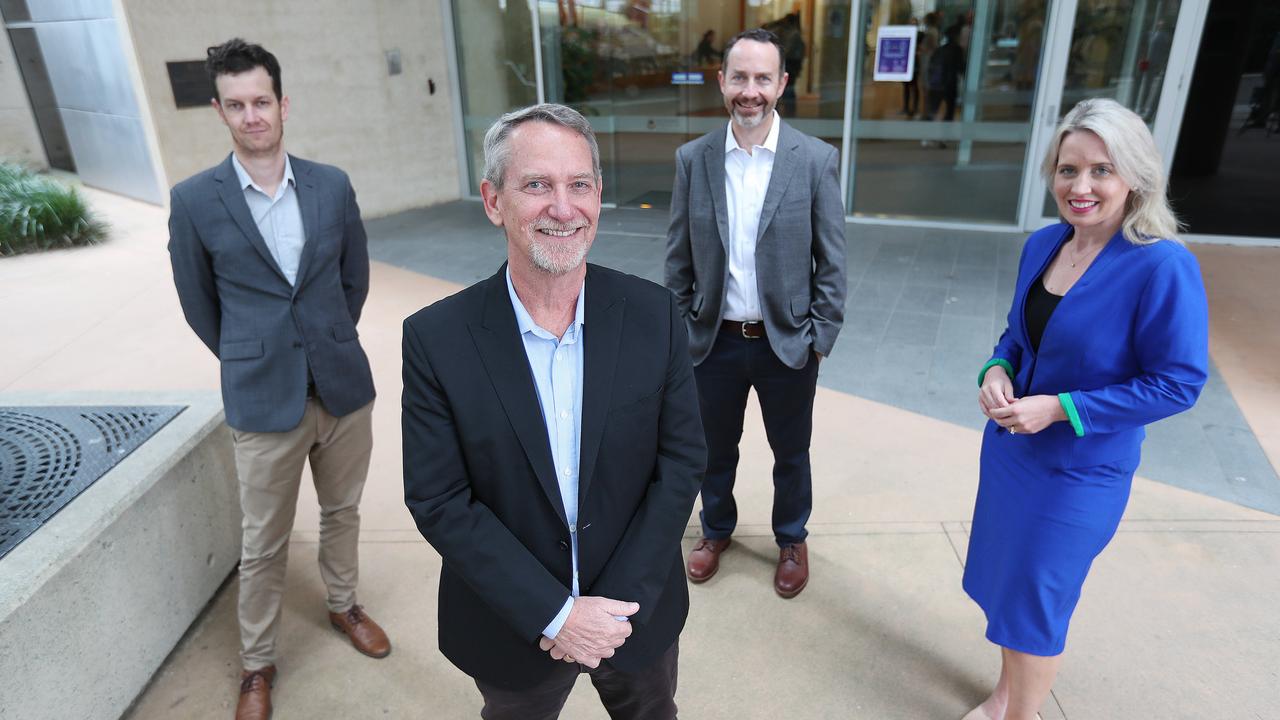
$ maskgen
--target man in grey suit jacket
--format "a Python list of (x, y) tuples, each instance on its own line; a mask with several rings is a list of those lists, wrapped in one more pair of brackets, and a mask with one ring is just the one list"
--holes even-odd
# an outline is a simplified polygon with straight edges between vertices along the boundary
[(283, 124), (288, 114), (288, 98), (282, 95), (278, 60), (263, 48), (236, 39), (209, 49), (207, 65), (217, 94), (211, 103), (230, 130), (234, 151), (226, 160), (172, 188), (169, 249), (179, 299), (189, 325), (220, 361), (223, 400), (234, 443), (244, 521), (238, 609), (240, 623), (242, 671), (236, 720), (264, 720), (271, 715), (270, 689), (275, 677), (276, 641), (288, 549), (303, 464), (309, 460), (321, 509), (319, 561), (326, 588), (330, 622), (365, 655), (384, 658), (391, 650), (386, 635), (356, 604), (360, 499), (371, 454), (371, 412), (375, 394), (368, 360), (357, 338), (356, 324), (368, 291), (369, 268), (365, 233), (350, 182), (342, 170), (286, 155), (283, 145)]
[(687, 324), (709, 454), (707, 472), (701, 491), (703, 536), (689, 556), (687, 571), (692, 582), (704, 582), (717, 571), (720, 553), (727, 549), (738, 518), (733, 489), (748, 391), (755, 387), (775, 462), (772, 525), (780, 553), (773, 583), (779, 596), (795, 597), (809, 581), (805, 525), (812, 509), (809, 451), (818, 362), (831, 351), (842, 324), (846, 289), (844, 215), (837, 178), (838, 156), (834, 148), (783, 123), (774, 108), (788, 81), (780, 40), (770, 31), (755, 29), (738, 34), (726, 44), (719, 82), (731, 120), (727, 126), (682, 146), (677, 152), (665, 272), (665, 283), (675, 294)]

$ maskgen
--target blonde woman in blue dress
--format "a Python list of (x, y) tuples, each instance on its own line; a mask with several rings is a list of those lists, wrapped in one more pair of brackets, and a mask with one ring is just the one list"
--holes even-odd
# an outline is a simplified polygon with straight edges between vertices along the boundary
[(983, 438), (978, 488), (963, 587), (987, 615), (986, 637), (1001, 648), (1001, 674), (990, 696), (963, 720), (1033, 720), (1051, 690), (1062, 659), (1068, 625), (1090, 565), (1114, 535), (1126, 505), (1147, 424), (1192, 407), (1207, 377), (1207, 305), (1197, 260), (1176, 237), (1177, 222), (1167, 202), (1165, 174), (1154, 142), (1142, 118), (1110, 99), (1090, 99), (1077, 104), (1057, 129), (1042, 167), (1064, 222), (1034, 232), (1024, 246), (1006, 331), (979, 376), (979, 406), (989, 419)]

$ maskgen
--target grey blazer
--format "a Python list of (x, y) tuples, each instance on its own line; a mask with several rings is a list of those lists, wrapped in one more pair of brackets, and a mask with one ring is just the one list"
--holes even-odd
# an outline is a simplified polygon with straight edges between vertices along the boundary
[[(802, 369), (813, 351), (829, 356), (842, 325), (846, 292), (844, 213), (838, 183), (838, 154), (833, 146), (802, 133), (782, 122), (771, 178), (761, 210), (755, 256), (757, 283), (767, 337), (776, 356), (789, 367)], [(667, 240), (665, 283), (674, 293), (688, 326), (693, 363), (700, 364), (710, 352), (722, 320), (728, 269), (729, 229), (724, 165), (727, 122), (725, 127), (681, 146), (676, 153), (676, 171)]]
[(297, 427), (305, 408), (308, 366), (322, 404), (334, 416), (343, 416), (366, 405), (375, 395), (369, 362), (359, 342), (356, 327), (368, 291), (369, 269), (366, 237), (353, 190), (344, 171), (290, 156), (306, 240), (300, 259), (296, 285), (292, 287), (275, 262), (251, 216), (229, 156), (225, 161), (180, 183), (172, 189), (169, 250), (178, 296), (188, 324), (221, 362), (221, 384), (228, 425), (244, 432), (283, 432)]

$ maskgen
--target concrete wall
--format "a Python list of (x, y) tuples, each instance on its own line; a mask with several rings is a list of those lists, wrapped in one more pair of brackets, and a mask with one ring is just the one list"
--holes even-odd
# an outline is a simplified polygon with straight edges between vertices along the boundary
[[(126, 38), (122, 35), (114, 0), (58, 0), (29, 4), (31, 27), (25, 43), (13, 38), (17, 54), (26, 64), (38, 57), (49, 83), (49, 97), (44, 99), (31, 89), (37, 115), (46, 131), (57, 126), (44, 124), (55, 119), (61, 128), (77, 174), (85, 184), (149, 202), (162, 203), (167, 194), (157, 178), (143, 112), (131, 68), (131, 57)], [(54, 149), (56, 132), (45, 134), (52, 164), (65, 168)]]
[[(92, 720), (121, 717), (234, 568), (239, 560), (241, 519), (232, 445), (218, 393), (67, 393), (0, 396), (0, 405), (108, 404), (113, 405), (187, 405), (186, 409), (3, 558), (0, 567), (0, 718), (18, 720)], [(185, 717), (179, 708), (173, 717)]]
[(35, 169), (43, 169), (48, 167), (43, 145), (36, 124), (24, 83), (13, 52), (8, 33), (0, 24), (0, 160), (16, 162)]
[[(453, 95), (449, 85), (440, 0), (373, 0), (357, 3), (334, 0), (281, 0), (265, 3), (254, 0), (227, 0), (213, 4), (191, 0), (123, 0), (169, 186), (222, 160), (230, 150), (230, 136), (212, 108), (176, 109), (165, 65), (167, 61), (203, 60), (207, 47), (237, 36), (262, 44), (281, 60), (284, 93), (290, 97), (290, 115), (285, 127), (285, 147), (293, 154), (342, 167), (351, 175), (364, 215), (377, 216), (458, 198), (459, 186), (452, 114)], [(399, 49), (403, 73), (389, 77), (384, 52)], [(428, 94), (429, 79), (435, 81), (435, 95)]]

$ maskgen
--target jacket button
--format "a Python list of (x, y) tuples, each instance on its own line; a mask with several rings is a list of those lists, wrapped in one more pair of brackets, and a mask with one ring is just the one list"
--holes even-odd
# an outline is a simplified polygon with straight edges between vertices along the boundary
[(302, 343), (299, 341), (294, 341), (292, 344), (293, 348), (297, 349), (302, 347)]
[(569, 550), (569, 545), (565, 540), (560, 540), (558, 544), (561, 550), (565, 551)]

